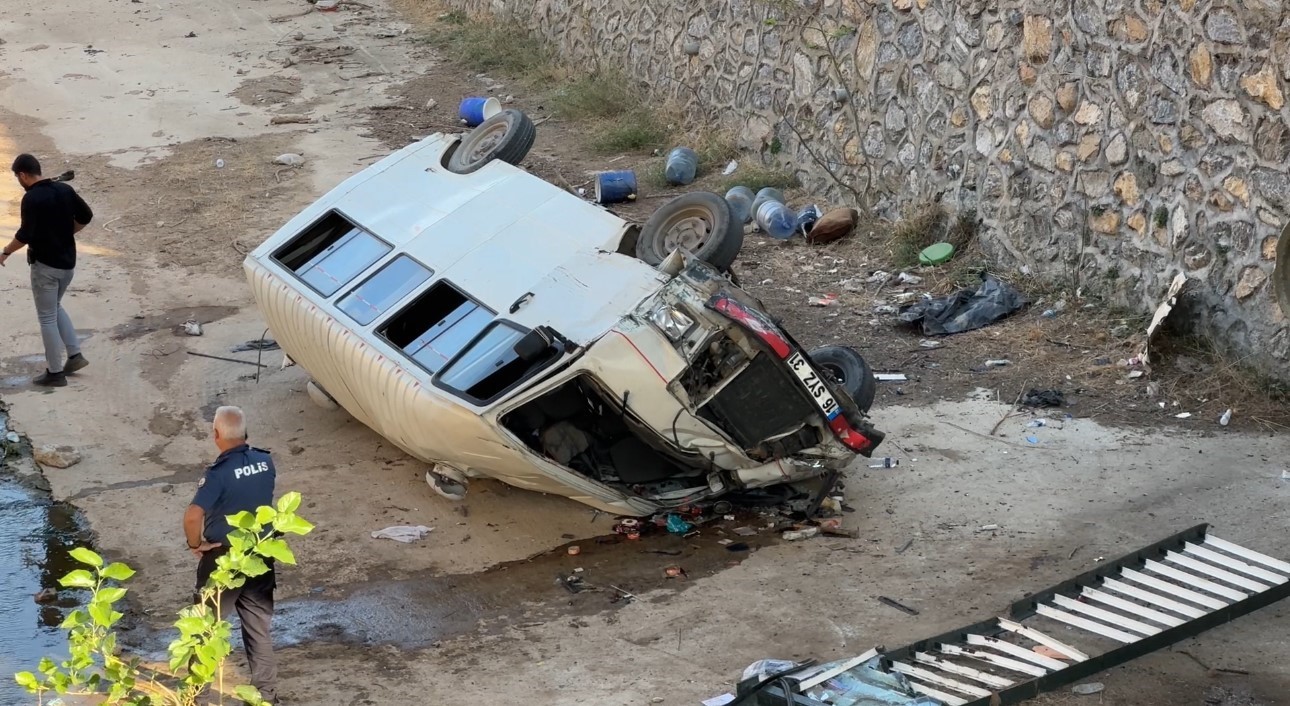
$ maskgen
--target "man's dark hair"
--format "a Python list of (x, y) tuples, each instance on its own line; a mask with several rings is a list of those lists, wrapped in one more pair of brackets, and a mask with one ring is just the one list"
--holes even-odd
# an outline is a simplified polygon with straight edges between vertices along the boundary
[(17, 156), (14, 161), (12, 166), (12, 170), (15, 174), (20, 173), (24, 173), (39, 177), (42, 173), (40, 164), (36, 157), (30, 154), (25, 153)]

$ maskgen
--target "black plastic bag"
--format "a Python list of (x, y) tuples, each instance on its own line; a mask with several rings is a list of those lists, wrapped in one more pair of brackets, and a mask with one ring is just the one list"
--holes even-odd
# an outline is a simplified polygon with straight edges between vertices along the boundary
[(964, 289), (945, 297), (914, 302), (901, 310), (897, 317), (903, 322), (910, 324), (921, 324), (924, 335), (945, 335), (959, 333), (983, 327), (1008, 316), (1021, 309), (1027, 303), (1020, 292), (1011, 286), (993, 277), (987, 276), (976, 290)]

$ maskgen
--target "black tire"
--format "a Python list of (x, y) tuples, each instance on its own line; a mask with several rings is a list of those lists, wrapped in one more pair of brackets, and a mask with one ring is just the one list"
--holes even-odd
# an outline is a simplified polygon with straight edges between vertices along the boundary
[(870, 367), (864, 359), (855, 349), (844, 346), (823, 346), (810, 351), (807, 355), (821, 373), (829, 376), (845, 390), (863, 414), (867, 414), (873, 403), (877, 390), (876, 382)]
[(446, 168), (455, 173), (468, 175), (495, 159), (517, 166), (527, 155), (535, 141), (536, 129), (531, 120), (521, 110), (507, 109), (483, 122), (464, 137), (448, 157)]
[(742, 224), (737, 223), (726, 200), (719, 195), (708, 192), (693, 192), (674, 199), (655, 211), (644, 224), (636, 245), (636, 256), (648, 264), (658, 267), (677, 247), (684, 247), (700, 259), (723, 271), (728, 270), (737, 258), (743, 243), (744, 234)]

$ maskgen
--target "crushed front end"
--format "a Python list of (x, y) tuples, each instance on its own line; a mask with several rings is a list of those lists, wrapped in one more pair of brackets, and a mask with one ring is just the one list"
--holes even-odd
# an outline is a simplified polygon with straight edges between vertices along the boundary
[(661, 293), (647, 303), (641, 313), (671, 341), (689, 365), (671, 384), (669, 389), (688, 411), (721, 432), (744, 452), (750, 467), (730, 470), (740, 486), (753, 487), (787, 481), (845, 466), (857, 455), (870, 456), (883, 438), (843, 388), (813, 366), (806, 351), (767, 314), (760, 303), (706, 263), (690, 258)]

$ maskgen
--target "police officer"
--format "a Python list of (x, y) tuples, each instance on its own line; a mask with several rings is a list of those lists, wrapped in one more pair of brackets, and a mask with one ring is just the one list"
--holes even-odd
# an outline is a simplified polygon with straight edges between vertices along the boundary
[[(227, 535), (232, 531), (225, 518), (243, 511), (255, 512), (258, 507), (273, 504), (276, 473), (270, 453), (247, 445), (247, 427), (245, 413), (239, 407), (223, 406), (216, 410), (213, 423), (213, 440), (221, 453), (199, 482), (197, 491), (184, 516), (183, 527), (189, 548), (198, 559), (196, 590), (200, 592), (216, 567), (216, 559), (227, 551)], [(221, 614), (228, 617), (234, 608), (239, 616), (253, 684), (264, 698), (275, 703), (276, 662), (270, 636), (270, 625), (274, 608), (273, 592), (276, 585), (272, 562), (268, 562), (271, 570), (262, 576), (251, 578), (240, 588), (222, 593)]]

